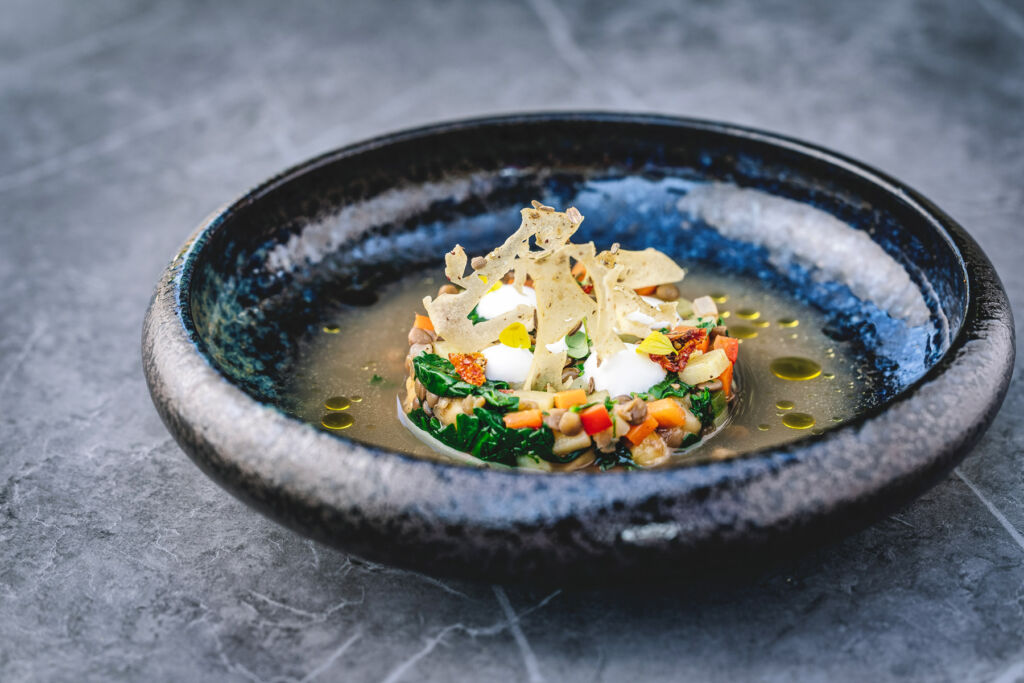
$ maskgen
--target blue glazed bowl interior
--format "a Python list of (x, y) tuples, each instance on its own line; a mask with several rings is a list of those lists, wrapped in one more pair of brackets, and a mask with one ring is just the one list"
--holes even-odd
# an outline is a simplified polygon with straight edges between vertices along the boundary
[(587, 218), (576, 239), (634, 249), (655, 246), (684, 264), (701, 263), (720, 271), (753, 277), (825, 312), (827, 335), (852, 343), (873, 370), (874, 406), (880, 407), (918, 380), (942, 357), (959, 330), (966, 313), (967, 281), (964, 265), (943, 228), (863, 172), (747, 132), (591, 119), (561, 124), (441, 128), (378, 145), (371, 142), (285, 174), (238, 202), (203, 231), (186, 262), (180, 301), (189, 334), (214, 368), (258, 401), (294, 412), (286, 388), (303, 341), (319, 330), (328, 308), (373, 306), (380, 287), (418, 269), (439, 268), (444, 253), (457, 243), (480, 254), (497, 245), (519, 224), (519, 209), (533, 198), (560, 208), (576, 205)]

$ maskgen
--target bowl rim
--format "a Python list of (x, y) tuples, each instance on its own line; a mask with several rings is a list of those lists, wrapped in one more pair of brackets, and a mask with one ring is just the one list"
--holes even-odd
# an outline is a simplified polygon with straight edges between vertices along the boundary
[[(895, 415), (920, 398), (924, 390), (949, 381), (954, 370), (985, 370), (998, 373), (999, 382), (986, 404), (972, 411), (969, 423), (941, 434), (947, 444), (924, 449), (929, 455), (911, 457), (892, 477), (928, 472), (932, 481), (948, 472), (987, 427), (1005, 396), (1015, 353), (1014, 326), (1008, 300), (994, 268), (972, 237), (940, 208), (901, 181), (856, 160), (811, 143), (749, 127), (706, 120), (657, 114), (602, 111), (543, 111), (453, 120), (389, 133), (323, 153), (275, 175), (205, 219), (167, 267), (150, 304), (142, 334), (145, 375), (159, 413), (179, 442), (199, 466), (238, 496), (279, 517), (281, 505), (317, 506), (319, 488), (307, 477), (263, 464), (250, 470), (240, 449), (247, 442), (224, 432), (226, 421), (213, 416), (209, 428), (196, 428), (196, 410), (188, 408), (190, 393), (200, 384), (229, 405), (234, 420), (244, 413), (246, 426), (269, 420), (268, 434), (284, 432), (307, 447), (361, 459), (360, 472), (377, 467), (446, 482), (464, 481), (473, 485), (511, 486), (525, 494), (538, 479), (513, 470), (477, 468), (428, 460), (327, 433), (247, 394), (224, 375), (201, 347), (191, 316), (190, 290), (194, 268), (211, 236), (237, 212), (283, 185), (316, 170), (375, 149), (419, 138), (466, 129), (550, 123), (642, 124), (710, 132), (769, 145), (838, 168), (883, 191), (926, 220), (959, 259), (967, 278), (965, 316), (944, 353), (923, 375), (885, 403), (819, 435), (807, 435), (781, 446), (758, 449), (734, 458), (663, 469), (616, 473), (575, 472), (543, 477), (545, 496), (570, 496), (575, 504), (605, 506), (616, 500), (642, 500), (646, 496), (687, 495), (774, 476), (808, 460), (822, 460), (831, 446), (858, 439), (861, 434), (892, 428)], [(498, 524), (497, 507), (480, 500), (467, 508), (443, 502), (435, 493), (404, 492), (446, 521), (474, 519), (474, 513)], [(860, 495), (880, 492), (886, 483), (875, 477), (845, 491), (847, 504)], [(541, 517), (565, 515), (564, 504), (547, 506)], [(316, 536), (303, 522), (284, 521), (302, 532)], [(269, 502), (261, 497), (274, 490), (285, 499)], [(274, 442), (272, 448), (286, 453), (287, 443)], [(379, 522), (391, 517), (386, 511), (375, 510)], [(995, 346), (986, 350), (973, 345), (978, 341)], [(796, 506), (803, 512), (814, 512), (807, 506)]]

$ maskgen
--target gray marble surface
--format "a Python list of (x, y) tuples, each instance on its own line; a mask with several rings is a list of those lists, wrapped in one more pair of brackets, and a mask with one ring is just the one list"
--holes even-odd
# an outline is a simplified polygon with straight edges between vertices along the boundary
[(850, 154), (911, 183), (964, 223), (991, 256), (1024, 320), (1024, 2), (1009, 0), (812, 3), (756, 0), (617, 2), (256, 2), (238, 3), (2, 0), (0, 7), (0, 538), (0, 680), (375, 681), (525, 680), (1024, 681), (1024, 385), (1017, 379), (995, 424), (963, 466), (923, 498), (880, 524), (751, 581), (652, 593), (573, 590), (570, 576), (560, 591), (447, 582), (367, 563), (304, 540), (253, 513), (207, 480), (171, 441), (150, 403), (139, 365), (141, 319), (159, 272), (200, 218), (269, 174), (319, 152), (378, 133), (439, 119), (527, 109), (599, 108), (654, 111), (728, 120), (797, 136)]

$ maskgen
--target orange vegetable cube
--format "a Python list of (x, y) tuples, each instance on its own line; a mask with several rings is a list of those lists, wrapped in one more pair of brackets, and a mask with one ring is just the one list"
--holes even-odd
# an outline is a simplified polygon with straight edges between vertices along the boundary
[(724, 393), (727, 398), (731, 395), (731, 389), (733, 370), (734, 366), (731, 362), (727, 369), (719, 377), (723, 385), (723, 389)]
[(647, 403), (648, 414), (655, 419), (658, 427), (673, 427), (684, 426), (687, 421), (686, 412), (685, 408), (676, 401), (671, 398), (664, 398)]
[(414, 327), (430, 331), (434, 331), (434, 327), (429, 317), (424, 315), (415, 314)]
[(637, 425), (632, 426), (624, 435), (627, 440), (635, 446), (639, 444), (651, 434), (659, 425), (658, 421), (653, 416), (648, 415), (647, 419), (643, 422)]
[(576, 405), (581, 405), (586, 403), (587, 393), (582, 389), (574, 389), (556, 393), (554, 396), (554, 407), (562, 409), (567, 409)]
[(506, 427), (510, 429), (532, 428), (536, 429), (541, 427), (543, 423), (542, 411), (539, 409), (531, 409), (507, 413), (503, 416), (503, 420)]
[(725, 352), (731, 363), (735, 363), (738, 356), (739, 340), (735, 338), (728, 337), (721, 335), (716, 335), (713, 347), (715, 349), (721, 349)]
[(657, 289), (657, 286), (648, 286), (635, 289), (635, 291), (638, 295), (645, 296), (649, 296), (654, 294)]

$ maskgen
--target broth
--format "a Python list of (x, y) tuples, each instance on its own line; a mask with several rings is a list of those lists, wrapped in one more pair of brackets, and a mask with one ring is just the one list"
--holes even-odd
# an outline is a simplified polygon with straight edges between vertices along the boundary
[[(675, 463), (703, 457), (723, 458), (782, 444), (838, 425), (873, 405), (874, 391), (870, 361), (856, 352), (852, 343), (832, 340), (824, 332), (825, 314), (765, 285), (761, 280), (713, 271), (699, 266), (687, 268), (687, 275), (680, 287), (681, 296), (691, 299), (712, 292), (731, 335), (741, 339), (740, 359), (736, 366), (737, 399), (730, 404), (729, 424), (688, 452), (673, 457)], [(425, 445), (398, 422), (396, 396), (404, 390), (407, 336), (414, 312), (422, 313), (422, 297), (435, 294), (439, 285), (445, 282), (444, 275), (419, 273), (383, 288), (377, 303), (368, 307), (340, 307), (327, 314), (315, 334), (303, 342), (290, 384), (286, 389), (287, 409), (301, 419), (360, 442), (446, 462), (447, 458)]]

